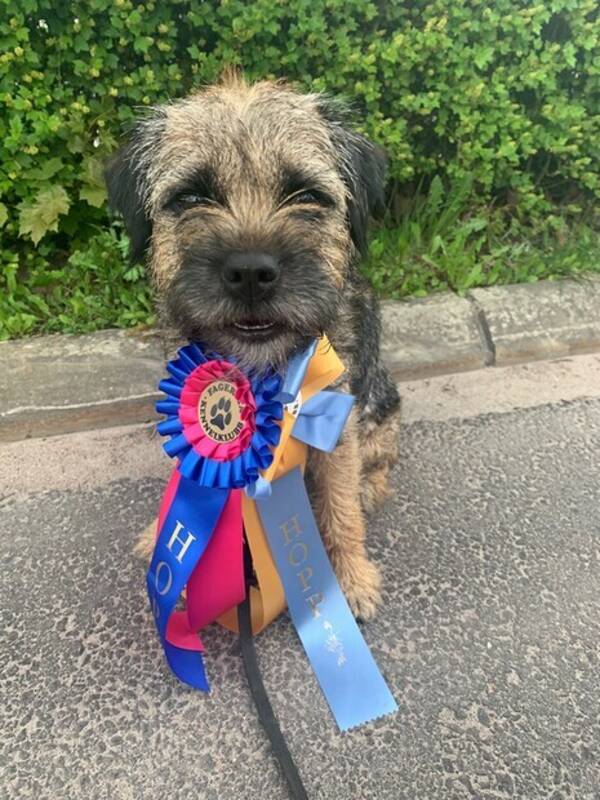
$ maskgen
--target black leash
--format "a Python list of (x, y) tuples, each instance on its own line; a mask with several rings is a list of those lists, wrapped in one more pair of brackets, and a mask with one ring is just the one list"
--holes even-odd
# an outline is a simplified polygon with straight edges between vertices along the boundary
[(273, 751), (279, 763), (287, 782), (293, 800), (308, 800), (308, 796), (274, 713), (263, 683), (257, 660), (251, 625), (250, 600), (249, 586), (245, 600), (237, 606), (240, 648), (245, 671), (252, 696), (256, 706), (261, 723), (269, 739)]

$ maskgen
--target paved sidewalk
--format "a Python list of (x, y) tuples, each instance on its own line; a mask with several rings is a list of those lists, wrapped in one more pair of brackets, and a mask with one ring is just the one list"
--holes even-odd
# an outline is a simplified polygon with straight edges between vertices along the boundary
[[(394, 496), (370, 521), (369, 549), (385, 574), (384, 609), (363, 631), (400, 705), (398, 713), (340, 736), (289, 621), (284, 614), (256, 639), (268, 691), (313, 800), (547, 800), (597, 800), (600, 783), (600, 649), (600, 555), (598, 513), (600, 430), (600, 356), (584, 356), (415, 380), (403, 384), (405, 424), (401, 434), (402, 458), (394, 474)], [(147, 609), (142, 568), (130, 555), (137, 532), (153, 517), (169, 466), (148, 426), (122, 427), (0, 445), (0, 531), (2, 618), (0, 629), (0, 794), (10, 800), (190, 800), (284, 800), (287, 795), (249, 696), (234, 636), (213, 625), (204, 637), (213, 692), (207, 698), (178, 684), (164, 664)]]

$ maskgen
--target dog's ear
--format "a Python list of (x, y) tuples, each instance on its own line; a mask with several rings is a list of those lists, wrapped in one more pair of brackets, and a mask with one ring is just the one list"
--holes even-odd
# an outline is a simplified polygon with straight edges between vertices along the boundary
[(350, 231), (353, 240), (360, 253), (365, 254), (367, 247), (367, 237), (370, 217), (377, 218), (382, 216), (385, 210), (385, 186), (387, 171), (387, 158), (383, 150), (362, 136), (354, 133), (349, 133), (346, 145), (349, 157), (346, 167), (345, 181), (349, 187), (349, 198), (348, 211)]
[(133, 141), (121, 148), (106, 164), (104, 174), (108, 192), (109, 207), (122, 215), (130, 241), (130, 259), (133, 264), (143, 259), (149, 243), (152, 229), (150, 220), (145, 210), (143, 194), (143, 179), (140, 173), (134, 168), (134, 145)]
[(385, 210), (385, 186), (387, 171), (387, 157), (382, 149), (350, 128), (351, 120), (350, 114), (345, 106), (335, 99), (325, 96), (318, 96), (317, 103), (319, 113), (327, 121), (332, 141), (337, 152), (340, 172), (348, 191), (348, 221), (351, 237), (359, 252), (364, 254), (366, 250), (369, 219), (381, 216)]

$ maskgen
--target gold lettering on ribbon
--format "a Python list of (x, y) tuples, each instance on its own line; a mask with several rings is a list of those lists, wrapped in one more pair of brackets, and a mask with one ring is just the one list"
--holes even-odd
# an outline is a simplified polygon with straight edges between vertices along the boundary
[(302, 593), (313, 592), (304, 598), (310, 608), (312, 616), (316, 618), (320, 616), (319, 605), (324, 599), (322, 593), (312, 591), (311, 580), (314, 574), (313, 568), (309, 565), (310, 550), (308, 544), (301, 539), (303, 533), (298, 516), (294, 515), (279, 525), (286, 547), (288, 547), (287, 556), (288, 563), (294, 568), (302, 566), (300, 570), (295, 573), (300, 584)]
[(313, 575), (313, 571), (311, 567), (307, 566), (298, 572), (298, 577), (303, 588), (302, 591), (305, 592), (310, 589), (309, 580)]
[(300, 541), (301, 542), (295, 542), (291, 547), (288, 554), (288, 560), (291, 565), (295, 567), (300, 566), (308, 557), (308, 548), (306, 544)]
[(295, 515), (288, 520), (287, 520), (279, 526), (283, 533), (286, 545), (289, 545), (291, 541), (291, 534), (295, 531), (296, 536), (300, 536), (302, 533), (297, 515)]

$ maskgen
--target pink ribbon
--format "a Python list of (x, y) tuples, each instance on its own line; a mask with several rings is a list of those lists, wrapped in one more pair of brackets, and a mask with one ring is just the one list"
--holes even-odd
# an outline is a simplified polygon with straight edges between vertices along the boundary
[[(186, 588), (186, 610), (171, 613), (167, 627), (166, 638), (171, 644), (184, 649), (203, 652), (204, 648), (197, 631), (242, 601), (246, 594), (243, 570), (243, 551), (242, 491), (233, 489), (230, 493), (210, 541), (203, 555), (191, 575)], [(157, 531), (161, 529), (179, 485), (180, 473), (176, 468), (170, 477), (159, 511)]]

